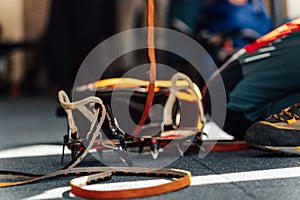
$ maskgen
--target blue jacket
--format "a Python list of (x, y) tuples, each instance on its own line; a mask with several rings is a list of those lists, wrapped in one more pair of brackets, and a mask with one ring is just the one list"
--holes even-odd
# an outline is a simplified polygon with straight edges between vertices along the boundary
[[(262, 0), (245, 0), (243, 4), (239, 4), (242, 0), (173, 0), (170, 8), (169, 23), (172, 29), (174, 26), (174, 22), (177, 18), (189, 27), (192, 34), (196, 34), (199, 29), (207, 29), (211, 34), (227, 32), (237, 32), (241, 31), (242, 34), (248, 34), (256, 39), (265, 34), (271, 30), (271, 21), (265, 10), (265, 7)], [(238, 37), (232, 36), (235, 46), (242, 47), (248, 42)]]

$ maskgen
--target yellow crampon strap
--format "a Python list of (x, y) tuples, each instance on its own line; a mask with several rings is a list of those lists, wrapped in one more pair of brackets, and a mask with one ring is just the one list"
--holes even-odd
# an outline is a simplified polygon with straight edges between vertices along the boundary
[[(110, 78), (108, 79), (100, 80), (96, 82), (81, 86), (77, 87), (76, 90), (78, 92), (82, 92), (86, 90), (97, 91), (97, 90), (102, 91), (106, 91), (116, 89), (129, 89), (144, 88), (148, 89), (149, 81), (141, 80), (142, 79), (128, 78)], [(172, 84), (172, 80), (156, 80), (154, 90), (155, 92), (159, 92), (162, 88), (171, 88)], [(178, 94), (178, 99), (192, 102), (196, 102), (195, 98), (191, 95), (185, 92), (179, 91)], [(181, 87), (185, 87), (189, 86), (189, 82), (186, 80), (177, 80), (176, 82), (176, 86)], [(193, 83), (195, 90), (200, 101), (201, 101), (202, 97), (201, 93), (197, 85)]]

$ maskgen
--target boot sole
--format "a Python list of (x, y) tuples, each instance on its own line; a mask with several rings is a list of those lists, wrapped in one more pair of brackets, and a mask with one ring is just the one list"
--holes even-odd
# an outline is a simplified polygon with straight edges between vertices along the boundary
[(279, 153), (289, 155), (296, 155), (300, 156), (300, 146), (283, 147), (266, 146), (260, 145), (248, 144), (248, 146), (258, 150), (261, 150), (271, 152)]

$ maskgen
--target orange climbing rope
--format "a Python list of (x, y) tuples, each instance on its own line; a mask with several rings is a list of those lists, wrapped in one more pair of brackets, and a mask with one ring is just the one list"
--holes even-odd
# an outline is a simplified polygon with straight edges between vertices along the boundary
[(146, 120), (148, 117), (149, 112), (153, 102), (156, 76), (156, 64), (155, 45), (155, 41), (154, 26), (155, 22), (154, 21), (155, 9), (154, 0), (148, 0), (148, 20), (147, 18), (148, 24), (148, 51), (148, 55), (150, 63), (149, 78), (149, 89), (145, 107), (138, 125), (132, 134), (132, 136), (137, 137)]

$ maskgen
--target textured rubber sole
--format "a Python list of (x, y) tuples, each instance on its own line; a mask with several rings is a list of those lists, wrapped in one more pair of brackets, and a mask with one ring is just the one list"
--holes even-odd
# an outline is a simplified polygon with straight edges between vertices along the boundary
[(259, 150), (278, 153), (289, 155), (296, 155), (300, 156), (300, 146), (283, 147), (279, 147), (269, 146), (258, 145), (248, 144), (249, 147)]

